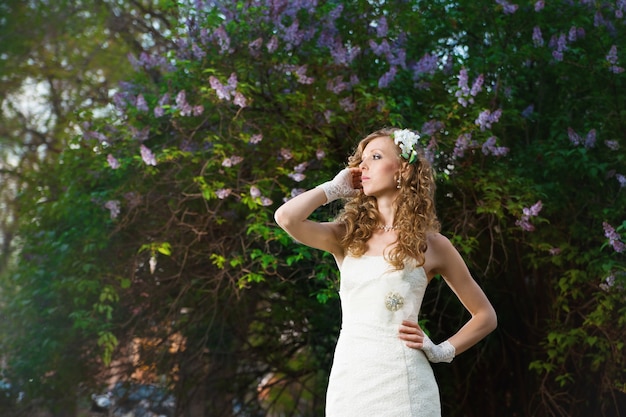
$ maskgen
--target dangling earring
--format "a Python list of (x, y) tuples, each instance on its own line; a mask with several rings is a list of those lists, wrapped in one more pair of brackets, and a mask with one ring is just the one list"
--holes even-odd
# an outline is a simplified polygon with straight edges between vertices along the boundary
[(397, 189), (401, 189), (401, 177), (398, 177), (397, 181), (397, 185), (396, 187)]

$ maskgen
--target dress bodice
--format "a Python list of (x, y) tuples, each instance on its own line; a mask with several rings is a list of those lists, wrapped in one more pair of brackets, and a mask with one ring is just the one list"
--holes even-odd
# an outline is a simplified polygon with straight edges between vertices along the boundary
[(341, 266), (340, 294), (343, 316), (343, 327), (350, 324), (374, 324), (385, 327), (391, 324), (398, 324), (405, 319), (417, 321), (424, 294), (428, 281), (423, 267), (416, 267), (412, 261), (405, 262), (405, 267), (401, 270), (394, 270), (393, 266), (382, 256), (364, 256), (358, 257), (346, 256)]

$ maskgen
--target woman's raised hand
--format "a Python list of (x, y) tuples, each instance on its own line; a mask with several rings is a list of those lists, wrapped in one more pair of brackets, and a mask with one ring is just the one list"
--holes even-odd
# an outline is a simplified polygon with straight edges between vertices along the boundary
[(336, 175), (333, 180), (323, 183), (317, 187), (321, 188), (324, 192), (327, 198), (326, 205), (332, 201), (343, 198), (351, 198), (357, 196), (361, 185), (361, 172), (357, 169), (345, 168)]

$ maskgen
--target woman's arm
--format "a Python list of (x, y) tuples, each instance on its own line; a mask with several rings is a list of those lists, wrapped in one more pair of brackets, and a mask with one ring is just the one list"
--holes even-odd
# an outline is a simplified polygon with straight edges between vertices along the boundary
[(343, 250), (339, 243), (343, 227), (335, 222), (325, 223), (315, 222), (307, 219), (315, 209), (335, 199), (353, 196), (358, 191), (353, 188), (354, 178), (351, 169), (343, 169), (334, 179), (315, 188), (307, 191), (291, 199), (277, 209), (274, 216), (277, 224), (296, 240), (308, 246), (330, 252), (337, 256), (342, 256)]
[(435, 260), (433, 272), (442, 276), (467, 310), (471, 316), (467, 323), (447, 340), (455, 347), (457, 355), (470, 348), (494, 330), (497, 325), (497, 317), (494, 309), (483, 291), (471, 275), (467, 266), (459, 253), (449, 240), (439, 233), (430, 237), (428, 244), (432, 247)]
[(448, 239), (438, 233), (429, 237), (428, 248), (426, 253), (429, 276), (441, 274), (461, 302), (472, 316), (463, 327), (446, 341), (438, 345), (434, 345), (425, 335), (417, 323), (404, 321), (400, 328), (400, 338), (406, 341), (407, 346), (424, 350), (428, 354), (432, 352), (432, 356), (438, 356), (438, 352), (447, 357), (440, 360), (448, 362), (455, 356), (465, 351), (477, 343), (497, 327), (497, 317), (495, 311), (483, 291), (473, 278), (461, 256)]

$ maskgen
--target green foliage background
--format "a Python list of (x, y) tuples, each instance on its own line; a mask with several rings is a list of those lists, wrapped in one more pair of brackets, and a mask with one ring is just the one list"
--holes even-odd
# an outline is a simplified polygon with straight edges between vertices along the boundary
[[(361, 1), (89, 2), (32, 9), (18, 1), (4, 6), (15, 19), (60, 22), (70, 16), (82, 18), (57, 34), (50, 30), (14, 36), (19, 20), (3, 20), (1, 35), (12, 45), (2, 54), (3, 118), (3, 199), (6, 209), (2, 241), (12, 255), (3, 257), (0, 340), (6, 364), (3, 375), (26, 394), (18, 407), (9, 400), (5, 413), (27, 413), (37, 406), (61, 415), (76, 415), (76, 405), (112, 377), (160, 383), (175, 392), (180, 410), (198, 416), (269, 415), (323, 416), (325, 385), (340, 319), (336, 292), (337, 274), (331, 257), (296, 244), (273, 224), (272, 213), (285, 198), (333, 177), (360, 138), (383, 125), (418, 129), (438, 171), (438, 210), (444, 233), (455, 243), (499, 313), (499, 329), (451, 365), (435, 366), (446, 416), (616, 416), (626, 412), (626, 355), (623, 338), (626, 322), (623, 239), (625, 196), (623, 53), (626, 43), (622, 2), (599, 2), (413, 1)], [(435, 340), (453, 333), (466, 319), (464, 309), (440, 280), (430, 286), (421, 315)], [(11, 95), (31, 80), (46, 80), (51, 113), (44, 126), (30, 126)], [(333, 204), (314, 213), (319, 220), (332, 218), (341, 207)], [(484, 126), (485, 109), (500, 115)], [(17, 153), (20, 164), (9, 163)]]

